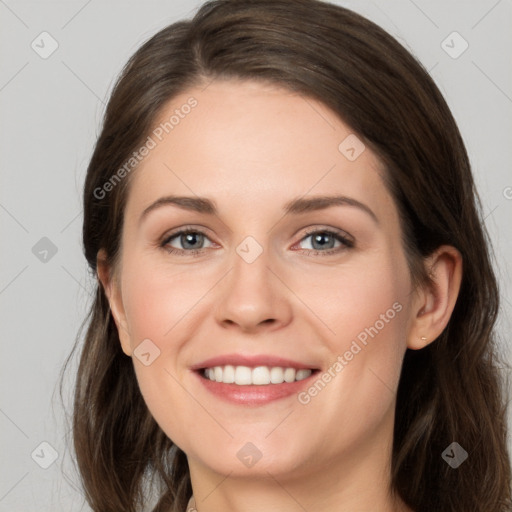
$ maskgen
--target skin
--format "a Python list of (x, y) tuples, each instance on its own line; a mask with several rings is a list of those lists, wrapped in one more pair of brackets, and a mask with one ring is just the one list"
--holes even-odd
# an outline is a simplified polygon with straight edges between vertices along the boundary
[[(114, 270), (108, 267), (102, 250), (98, 255), (98, 274), (110, 302), (124, 353), (132, 357), (140, 389), (154, 418), (169, 437), (187, 454), (198, 512), (261, 510), (287, 512), (307, 510), (389, 512), (411, 510), (390, 494), (390, 467), (396, 393), (405, 348), (420, 349), (437, 338), (449, 320), (459, 289), (462, 269), (461, 256), (453, 247), (441, 246), (425, 263), (434, 276), (434, 284), (413, 290), (400, 235), (397, 209), (381, 178), (383, 171), (377, 157), (367, 147), (355, 161), (349, 161), (337, 148), (352, 131), (333, 112), (317, 101), (262, 83), (229, 80), (191, 89), (173, 99), (161, 113), (160, 123), (193, 96), (199, 104), (152, 150), (133, 174), (125, 214), (120, 261)], [(397, 302), (402, 308), (308, 404), (301, 404), (295, 395), (260, 406), (234, 405), (211, 395), (189, 367), (211, 357), (227, 353), (275, 355), (309, 363), (325, 371), (341, 356), (364, 329), (375, 324)], [(283, 215), (283, 206), (294, 198), (340, 194), (362, 202), (374, 212), (377, 222), (361, 208), (345, 205), (304, 213)], [(159, 198), (170, 195), (201, 196), (216, 202), (217, 215), (194, 212), (168, 204), (152, 210), (141, 220), (142, 212)], [(159, 244), (185, 225), (202, 230), (207, 237), (192, 243), (203, 250), (193, 257), (178, 236), (167, 243), (183, 254), (170, 253)], [(306, 230), (335, 230), (355, 241), (352, 249), (328, 237), (328, 248), (311, 251), (313, 240)], [(264, 251), (249, 264), (235, 250), (247, 236), (253, 237)], [(161, 351), (147, 367), (132, 352), (147, 338)], [(247, 442), (253, 443), (263, 456), (249, 469), (236, 456)]]

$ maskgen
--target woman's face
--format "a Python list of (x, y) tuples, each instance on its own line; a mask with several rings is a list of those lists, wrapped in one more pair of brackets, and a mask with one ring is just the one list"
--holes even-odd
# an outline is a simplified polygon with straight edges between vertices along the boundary
[(118, 280), (112, 283), (111, 303), (125, 353), (132, 356), (140, 388), (151, 413), (168, 436), (188, 455), (190, 465), (230, 475), (299, 475), (340, 463), (353, 468), (371, 454), (384, 457), (390, 454), (396, 391), (409, 332), (412, 304), (411, 281), (402, 244), (397, 209), (382, 180), (380, 162), (327, 107), (316, 101), (266, 84), (216, 80), (204, 89), (194, 88), (171, 100), (148, 139), (148, 153), (134, 172), (126, 206)]

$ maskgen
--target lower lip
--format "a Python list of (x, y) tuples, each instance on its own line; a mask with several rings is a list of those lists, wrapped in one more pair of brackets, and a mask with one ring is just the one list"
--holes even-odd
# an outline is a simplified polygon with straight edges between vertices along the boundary
[(310, 376), (300, 381), (296, 381), (289, 383), (261, 385), (246, 385), (228, 384), (212, 381), (204, 377), (197, 371), (194, 372), (208, 391), (222, 399), (231, 403), (246, 405), (262, 405), (297, 394), (304, 388), (308, 386), (311, 380), (318, 373), (313, 371)]

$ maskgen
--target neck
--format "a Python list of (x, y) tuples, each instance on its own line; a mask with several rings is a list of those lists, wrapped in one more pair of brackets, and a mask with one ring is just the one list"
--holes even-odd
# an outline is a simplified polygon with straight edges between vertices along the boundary
[(357, 510), (377, 510), (381, 512), (414, 512), (398, 498), (394, 498), (387, 492), (383, 492), (371, 487), (373, 483), (369, 481), (369, 487), (355, 491), (356, 495), (351, 494), (355, 490), (346, 488), (344, 490), (334, 489), (327, 493), (325, 484), (322, 490), (307, 488), (310, 492), (307, 496), (304, 486), (294, 485), (288, 482), (284, 483), (270, 475), (266, 482), (257, 482), (251, 481), (250, 485), (246, 485), (242, 482), (233, 481), (221, 492), (215, 489), (215, 497), (211, 494), (198, 499), (192, 498), (186, 511), (197, 512), (212, 512), (216, 510), (222, 510), (232, 512), (249, 512), (255, 510), (264, 510), (268, 512), (298, 512), (312, 510), (317, 510), (321, 507), (322, 512), (353, 512)]

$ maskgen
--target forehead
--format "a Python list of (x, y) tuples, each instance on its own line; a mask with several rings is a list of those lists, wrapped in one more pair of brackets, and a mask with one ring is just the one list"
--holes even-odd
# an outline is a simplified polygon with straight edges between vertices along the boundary
[(265, 208), (287, 202), (289, 198), (311, 194), (330, 194), (335, 192), (363, 199), (385, 214), (391, 200), (381, 178), (383, 171), (378, 159), (336, 114), (320, 102), (275, 86), (253, 81), (213, 81), (205, 88), (193, 88), (173, 98), (160, 113), (150, 136), (153, 147), (134, 172), (127, 208), (140, 211), (150, 202), (167, 193), (215, 197), (221, 209), (223, 201), (246, 208)]

